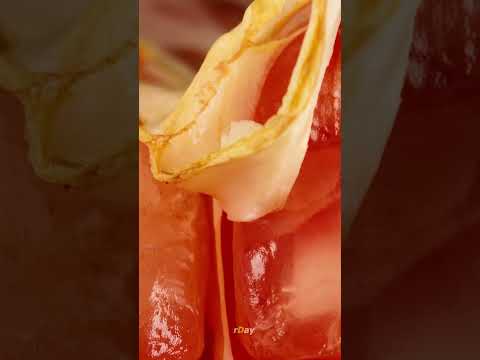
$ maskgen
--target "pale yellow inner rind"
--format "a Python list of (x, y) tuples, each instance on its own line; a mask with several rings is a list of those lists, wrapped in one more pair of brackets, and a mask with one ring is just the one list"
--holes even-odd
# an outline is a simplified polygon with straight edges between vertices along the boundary
[[(140, 140), (146, 144), (150, 151), (152, 173), (158, 181), (173, 182), (192, 191), (207, 193), (217, 199), (230, 218), (240, 220), (251, 220), (281, 207), (285, 201), (298, 173), (306, 151), (313, 114), (323, 77), (331, 56), (340, 20), (340, 1), (314, 0), (282, 0), (274, 1), (256, 0), (246, 11), (243, 22), (232, 31), (224, 35), (213, 45), (197, 75), (175, 109), (164, 121), (161, 134), (152, 134), (144, 128), (140, 128)], [(236, 127), (231, 125), (236, 121), (252, 121), (259, 96), (268, 70), (284, 48), (301, 33), (305, 33), (303, 44), (286, 93), (279, 111), (260, 127), (252, 127), (252, 132), (231, 143), (222, 143), (222, 137)], [(245, 178), (245, 184), (239, 183), (239, 177)]]

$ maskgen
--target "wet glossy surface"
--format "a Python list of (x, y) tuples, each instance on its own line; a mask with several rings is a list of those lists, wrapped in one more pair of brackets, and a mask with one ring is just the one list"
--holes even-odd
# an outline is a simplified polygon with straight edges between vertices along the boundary
[[(230, 244), (223, 246), (226, 278), (227, 304), (231, 325), (258, 326), (258, 332), (248, 338), (232, 338), (233, 346), (240, 345), (234, 351), (235, 359), (248, 360), (245, 348), (257, 359), (312, 359), (332, 360), (339, 358), (340, 324), (340, 235), (339, 180), (340, 152), (339, 148), (340, 76), (339, 45), (337, 45), (338, 60), (333, 61), (326, 76), (316, 111), (316, 121), (312, 130), (311, 149), (304, 162), (301, 174), (284, 211), (245, 225), (235, 224), (235, 238), (232, 244), (231, 234), (221, 240)], [(302, 40), (297, 39), (279, 60), (280, 64), (273, 67), (264, 87), (273, 91), (263, 91), (256, 118), (260, 123), (277, 110), (288, 83), (287, 68), (294, 66)], [(175, 39), (164, 39), (170, 33), (164, 30), (173, 24), (158, 21), (157, 43), (172, 49), (189, 60), (200, 58), (199, 49), (207, 42), (200, 38), (196, 24), (204, 17), (206, 8), (194, 14), (181, 14), (187, 8), (172, 1), (168, 1), (157, 6), (156, 11), (163, 6), (179, 16), (183, 22), (188, 19), (190, 32), (193, 24), (195, 37), (200, 40), (195, 44), (172, 44)], [(212, 18), (217, 23), (209, 29), (225, 25)], [(156, 23), (150, 22), (146, 28), (148, 32)], [(203, 357), (209, 360), (211, 352), (206, 351)], [(220, 14), (222, 6), (218, 5), (214, 10)], [(183, 40), (190, 40), (192, 36), (185, 36)], [(189, 47), (190, 53), (183, 51)], [(279, 70), (281, 77), (275, 75)]]
[(204, 336), (205, 296), (209, 261), (208, 247), (212, 234), (212, 225), (210, 221), (210, 207), (207, 199), (198, 195), (192, 195), (168, 185), (160, 184), (153, 179), (148, 164), (146, 148), (141, 144), (140, 153), (140, 207), (139, 211), (140, 239), (140, 350), (140, 359), (198, 359), (203, 352)]
[[(233, 254), (235, 291), (236, 295), (237, 323), (257, 329), (252, 336), (240, 338), (243, 344), (255, 359), (307, 359), (330, 355), (339, 351), (340, 339), (340, 233), (339, 180), (339, 149), (324, 149), (309, 154), (302, 169), (302, 177), (297, 183), (285, 209), (250, 223), (236, 223), (234, 227)], [(326, 168), (325, 184), (314, 191), (311, 185), (313, 179), (319, 181), (317, 168)], [(314, 195), (307, 199), (308, 193)]]
[[(257, 360), (282, 359), (321, 359), (338, 356), (340, 351), (340, 149), (339, 141), (340, 117), (340, 52), (341, 42), (337, 40), (333, 56), (326, 73), (315, 112), (308, 151), (297, 180), (284, 209), (249, 223), (235, 223), (233, 227), (233, 275), (235, 291), (236, 324), (256, 329), (252, 336), (241, 336), (239, 340), (250, 355)], [(263, 123), (276, 112), (280, 104), (301, 46), (302, 35), (285, 49), (275, 63), (266, 79), (255, 117), (257, 121)]]

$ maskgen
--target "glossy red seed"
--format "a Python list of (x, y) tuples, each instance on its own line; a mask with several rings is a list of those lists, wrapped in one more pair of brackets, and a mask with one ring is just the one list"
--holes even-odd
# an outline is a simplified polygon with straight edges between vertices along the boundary
[(141, 145), (140, 149), (139, 200), (139, 225), (140, 231), (139, 260), (140, 296), (139, 300), (140, 340), (140, 360), (155, 359), (169, 360), (178, 359), (198, 359), (203, 352), (204, 336), (205, 287), (207, 282), (208, 264), (207, 248), (212, 234), (212, 226), (209, 220), (210, 208), (206, 199), (198, 195), (193, 195), (168, 185), (161, 184), (153, 179), (149, 166), (148, 155), (145, 146)]
[[(233, 261), (235, 296), (236, 322), (244, 326), (257, 328), (252, 336), (238, 338), (249, 354), (257, 360), (307, 358), (331, 359), (340, 356), (340, 138), (340, 122), (341, 40), (338, 34), (331, 60), (324, 78), (315, 111), (309, 147), (298, 178), (283, 209), (252, 222), (233, 224)], [(256, 111), (255, 120), (264, 124), (279, 108), (302, 44), (303, 36), (298, 36), (282, 53), (273, 65), (266, 79)]]
[(244, 326), (257, 328), (252, 336), (238, 338), (246, 349), (256, 360), (307, 358), (312, 358), (322, 352), (322, 358), (337, 355), (340, 350), (340, 151), (338, 144), (326, 147), (309, 149), (297, 180), (285, 207), (280, 211), (248, 223), (235, 223), (233, 238), (233, 262), (236, 305), (236, 322)]

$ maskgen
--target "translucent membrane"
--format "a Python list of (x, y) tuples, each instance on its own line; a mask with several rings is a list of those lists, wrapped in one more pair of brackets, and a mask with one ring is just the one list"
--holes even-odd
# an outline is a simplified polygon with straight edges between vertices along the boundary
[[(153, 174), (159, 181), (174, 182), (185, 189), (210, 195), (216, 199), (229, 218), (235, 221), (251, 221), (283, 207), (297, 176), (307, 148), (315, 106), (325, 72), (331, 57), (340, 20), (340, 0), (281, 0), (277, 1), (257, 0), (248, 9), (241, 24), (218, 40), (212, 47), (199, 71), (173, 111), (165, 120), (162, 131), (155, 133), (144, 131), (140, 140), (149, 147)], [(254, 122), (255, 109), (261, 95), (262, 87), (271, 65), (286, 46), (301, 33), (305, 34), (300, 53), (297, 57), (288, 88), (280, 108), (262, 125)]]

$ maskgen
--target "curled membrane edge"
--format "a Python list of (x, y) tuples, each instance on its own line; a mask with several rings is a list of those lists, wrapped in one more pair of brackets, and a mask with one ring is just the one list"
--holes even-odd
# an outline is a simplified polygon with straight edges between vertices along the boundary
[[(191, 191), (206, 193), (218, 200), (230, 219), (236, 221), (250, 221), (282, 207), (298, 174), (306, 150), (314, 107), (326, 66), (330, 57), (340, 20), (340, 0), (280, 0), (274, 1), (256, 0), (248, 8), (242, 23), (236, 28), (222, 37), (213, 45), (204, 63), (176, 109), (165, 121), (166, 132), (160, 136), (152, 136), (144, 132), (140, 140), (149, 146), (153, 174), (158, 181), (173, 182)], [(291, 79), (289, 87), (278, 112), (261, 128), (226, 147), (221, 147), (222, 130), (227, 130), (231, 120), (249, 120), (265, 67), (279, 52), (303, 27), (304, 21), (308, 20), (305, 39)], [(248, 106), (231, 106), (241, 101)], [(248, 78), (239, 74), (246, 71), (250, 74)]]

